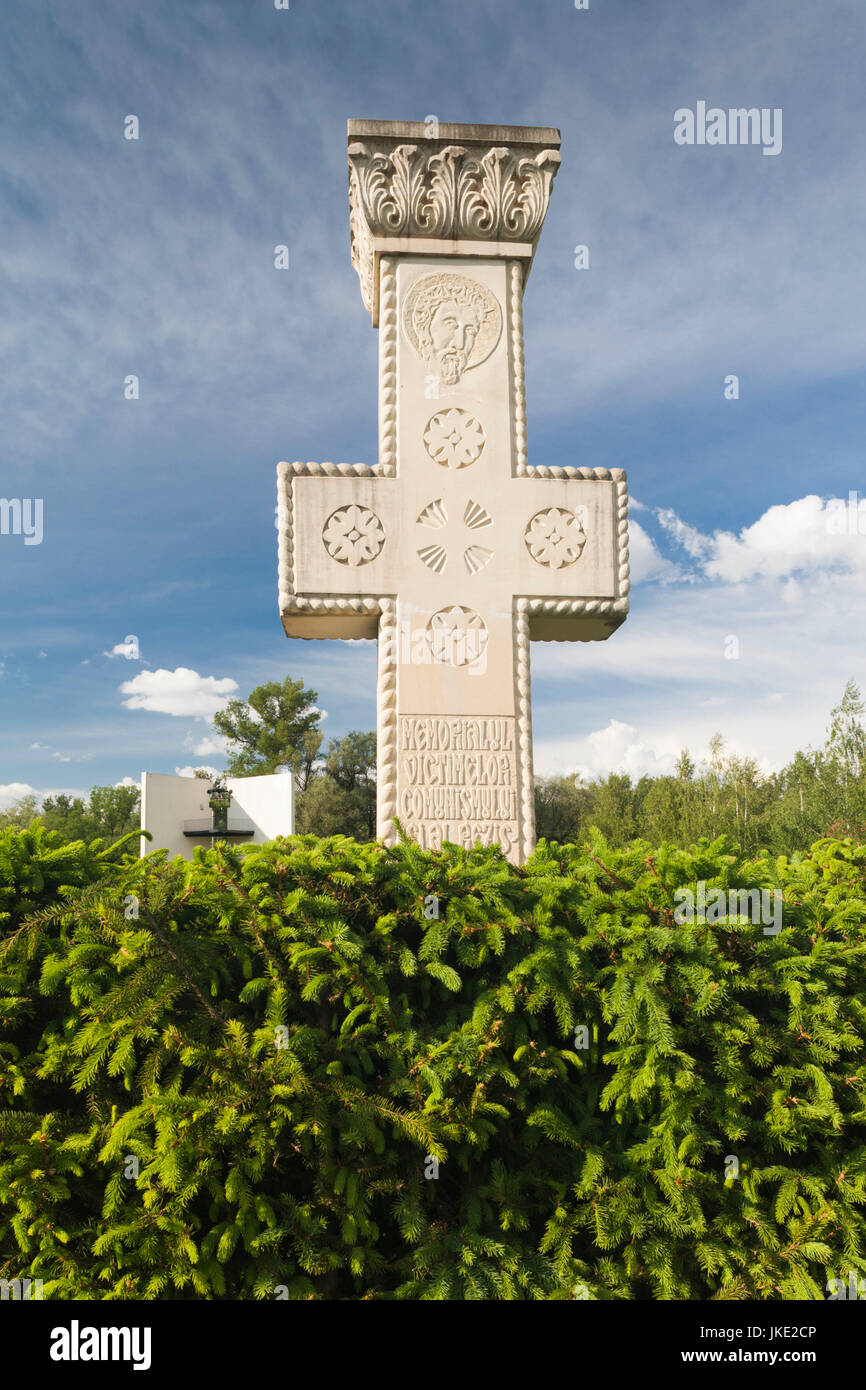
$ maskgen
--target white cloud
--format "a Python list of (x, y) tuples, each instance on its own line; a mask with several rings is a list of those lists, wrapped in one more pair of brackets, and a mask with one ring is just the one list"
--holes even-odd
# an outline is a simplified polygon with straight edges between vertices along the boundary
[(634, 726), (612, 718), (607, 725), (590, 733), (586, 737), (537, 746), (535, 759), (536, 773), (541, 776), (578, 772), (586, 779), (606, 775), (610, 772), (625, 773), (635, 778), (644, 774), (661, 775), (672, 771), (680, 748), (668, 736), (649, 741)]
[(35, 795), (41, 799), (43, 794), (38, 792), (28, 784), (17, 782), (7, 784), (0, 784), (0, 810), (7, 810), (26, 796)]
[(657, 511), (658, 520), (675, 542), (681, 546), (691, 557), (699, 559), (706, 555), (710, 545), (709, 539), (697, 530), (680, 519), (672, 509), (664, 508)]
[(121, 781), (115, 783), (114, 786), (116, 788), (133, 787), (137, 788), (141, 785), (139, 780), (126, 775)]
[(631, 518), (628, 529), (629, 557), (632, 584), (659, 580), (665, 583), (681, 576), (678, 567), (661, 555), (652, 539), (640, 524)]
[(720, 729), (732, 754), (754, 757), (764, 769), (783, 767), (797, 749), (823, 743), (831, 707), (838, 702), (849, 677), (866, 690), (866, 647), (859, 638), (866, 625), (866, 536), (834, 534), (827, 520), (834, 515), (827, 502), (809, 497), (768, 510), (736, 536), (721, 532), (703, 537), (669, 511), (662, 531), (690, 550), (689, 572), (666, 584), (644, 588), (629, 620), (608, 641), (593, 643), (535, 643), (532, 654), (535, 766), (540, 776), (584, 768), (589, 775), (603, 774), (612, 768), (637, 775), (668, 770), (681, 747), (701, 759), (711, 736)]
[(740, 583), (762, 576), (778, 578), (837, 569), (866, 573), (866, 535), (844, 528), (847, 518), (841, 499), (824, 500), (814, 494), (790, 503), (771, 507), (753, 524), (742, 529), (738, 537), (728, 532), (716, 532), (712, 539), (712, 553), (705, 565), (705, 572), (711, 578), (731, 583)]
[(237, 682), (230, 678), (205, 677), (188, 668), (179, 667), (172, 671), (162, 668), (152, 671), (144, 671), (120, 687), (120, 692), (130, 697), (122, 702), (128, 708), (145, 710), (179, 716), (198, 716), (206, 719), (212, 716), (238, 688)]
[(140, 651), (137, 638), (133, 637), (116, 644), (108, 651), (104, 651), (103, 655), (109, 658), (122, 657), (131, 660), (141, 660)]
[(221, 734), (210, 734), (196, 739), (195, 735), (189, 734), (183, 743), (196, 755), (223, 755), (227, 752), (228, 740)]
[(175, 775), (182, 777), (191, 778), (195, 776), (197, 770), (203, 770), (207, 772), (210, 777), (216, 777), (220, 775), (217, 769), (204, 764), (190, 765), (192, 764), (181, 767), (174, 767)]

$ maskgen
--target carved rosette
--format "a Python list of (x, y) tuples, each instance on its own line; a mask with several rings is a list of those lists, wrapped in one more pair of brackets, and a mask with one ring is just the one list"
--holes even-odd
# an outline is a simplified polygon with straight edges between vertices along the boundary
[(323, 543), (329, 555), (339, 563), (355, 567), (368, 563), (378, 556), (384, 544), (385, 535), (380, 518), (368, 508), (353, 503), (334, 511), (326, 521), (322, 535)]
[(411, 237), (450, 241), (454, 240), (535, 243), (546, 215), (552, 182), (562, 158), (556, 149), (542, 149), (536, 154), (496, 144), (483, 150), (452, 144), (443, 146), (409, 143), (378, 149), (368, 142), (357, 141), (349, 145), (350, 230), (352, 262), (359, 276), (364, 303), (370, 312), (374, 312), (375, 238)]
[(524, 535), (526, 545), (533, 559), (541, 566), (557, 569), (571, 565), (581, 556), (586, 540), (587, 510), (584, 506), (574, 511), (557, 506), (537, 512), (527, 525)]
[(478, 663), (485, 655), (489, 632), (479, 613), (462, 605), (453, 605), (433, 613), (427, 625), (433, 662), (461, 667)]
[(423, 436), (427, 453), (438, 464), (452, 470), (462, 469), (474, 463), (481, 456), (486, 440), (482, 425), (468, 412), (458, 407), (436, 413), (428, 423)]

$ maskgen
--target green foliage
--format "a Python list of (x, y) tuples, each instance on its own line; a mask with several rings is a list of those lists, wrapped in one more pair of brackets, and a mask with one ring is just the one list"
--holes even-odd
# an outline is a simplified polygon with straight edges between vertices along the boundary
[(268, 681), (252, 691), (247, 702), (233, 698), (214, 717), (214, 727), (231, 742), (226, 771), (229, 776), (248, 776), (270, 774), (287, 769), (307, 777), (321, 743), (320, 712), (316, 706), (317, 692), (303, 687), (303, 682), (286, 677), (282, 682)]
[(39, 813), (39, 806), (37, 794), (31, 792), (24, 795), (6, 810), (0, 812), (0, 829), (11, 827), (24, 828), (30, 825)]
[(115, 840), (138, 829), (140, 824), (139, 806), (141, 793), (137, 786), (97, 786), (92, 789), (87, 800), (62, 794), (45, 798), (40, 817), (47, 829), (55, 831), (68, 843), (78, 840), (90, 841), (97, 838)]
[(323, 767), (316, 769), (298, 798), (297, 809), (297, 828), (299, 832), (327, 836), (343, 834), (364, 842), (373, 839), (376, 831), (376, 733), (353, 731), (341, 738), (330, 741)]
[(720, 734), (711, 738), (708, 764), (698, 769), (686, 749), (681, 753), (674, 775), (641, 778), (634, 784), (629, 776), (613, 773), (585, 784), (577, 775), (539, 779), (534, 790), (538, 833), (552, 840), (590, 844), (592, 828), (599, 829), (611, 845), (622, 847), (637, 836), (655, 844), (663, 841), (685, 847), (704, 837), (712, 840), (725, 833), (750, 852), (766, 851), (788, 855), (820, 838), (849, 837), (859, 843), (866, 843), (866, 731), (863, 726), (864, 704), (855, 682), (849, 680), (839, 704), (832, 710), (825, 744), (818, 750), (798, 751), (787, 766), (774, 775), (763, 772), (755, 760), (727, 754)]
[[(722, 838), (687, 849), (611, 848), (596, 834), (587, 849), (542, 844), (525, 870), (511, 867), (496, 849), (426, 851), (306, 836), (238, 850), (221, 844), (187, 864), (158, 854), (119, 865), (80, 845), (63, 848), (41, 828), (0, 834), (0, 895), (7, 935), (0, 956), (0, 1277), (43, 1278), (46, 1298), (535, 1299), (821, 1299), (828, 1276), (864, 1270), (866, 1067), (866, 851), (847, 841), (819, 841), (807, 855), (747, 858)], [(699, 881), (722, 888), (752, 886), (783, 892), (785, 925), (776, 936), (735, 920), (677, 926), (674, 893)]]

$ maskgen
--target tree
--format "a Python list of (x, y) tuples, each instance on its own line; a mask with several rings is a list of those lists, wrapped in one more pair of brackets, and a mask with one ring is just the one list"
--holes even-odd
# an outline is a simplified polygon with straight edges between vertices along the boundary
[(94, 822), (96, 835), (102, 838), (117, 839), (140, 826), (140, 790), (138, 786), (96, 786), (90, 792), (88, 811)]
[(375, 731), (365, 732), (353, 731), (343, 737), (330, 741), (323, 767), (310, 777), (298, 798), (297, 825), (300, 833), (312, 833), (322, 836), (337, 834), (349, 835), (361, 841), (374, 840), (376, 832), (376, 773), (377, 739)]
[(311, 767), (322, 740), (316, 692), (303, 686), (303, 682), (286, 677), (282, 682), (267, 682), (255, 688), (247, 701), (232, 699), (214, 717), (214, 726), (230, 741), (226, 773), (231, 776), (263, 775), (289, 770), (298, 773)]
[(842, 699), (831, 713), (825, 748), (827, 755), (835, 759), (843, 771), (846, 785), (850, 782), (858, 780), (866, 769), (866, 734), (862, 722), (865, 707), (859, 688), (853, 680), (848, 680)]
[(837, 825), (848, 835), (857, 827), (861, 830), (866, 819), (866, 732), (863, 727), (864, 703), (859, 689), (853, 680), (848, 680), (841, 702), (832, 710), (824, 751), (823, 765), (825, 770), (833, 770), (839, 791), (837, 817)]
[(351, 792), (335, 783), (329, 776), (321, 775), (310, 782), (306, 789), (298, 795), (296, 809), (296, 826), (298, 834), (312, 834), (322, 837), (337, 835), (346, 835), (363, 842), (373, 837), (369, 832), (367, 818), (359, 809), (357, 799)]
[(536, 830), (538, 838), (561, 843), (577, 843), (590, 820), (595, 797), (594, 790), (583, 783), (579, 774), (536, 779), (534, 792), (535, 804)]
[(325, 764), (325, 773), (341, 788), (346, 790), (351, 796), (365, 827), (365, 839), (374, 839), (376, 830), (376, 788), (377, 736), (375, 731), (366, 732), (352, 731), (341, 738), (330, 741)]
[(66, 844), (80, 839), (88, 842), (97, 838), (107, 841), (114, 841), (134, 831), (140, 825), (139, 808), (140, 791), (137, 786), (97, 786), (92, 788), (87, 800), (62, 794), (45, 798), (40, 818), (48, 830), (57, 831)]
[(613, 773), (596, 783), (596, 797), (592, 821), (609, 843), (619, 846), (626, 844), (636, 833), (634, 814), (634, 791), (629, 775)]
[(25, 828), (33, 821), (38, 814), (38, 799), (35, 793), (27, 793), (16, 801), (11, 807), (4, 811), (0, 812), (0, 829), (8, 826), (12, 827)]

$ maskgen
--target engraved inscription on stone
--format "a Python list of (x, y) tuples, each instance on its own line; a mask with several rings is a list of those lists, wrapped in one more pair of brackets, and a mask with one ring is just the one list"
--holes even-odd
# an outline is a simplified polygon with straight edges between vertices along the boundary
[(484, 844), (499, 843), (506, 854), (517, 841), (518, 827), (515, 750), (515, 718), (402, 716), (399, 721), (399, 815), (406, 832), (425, 848), (439, 848), (445, 839), (469, 847), (478, 839)]

